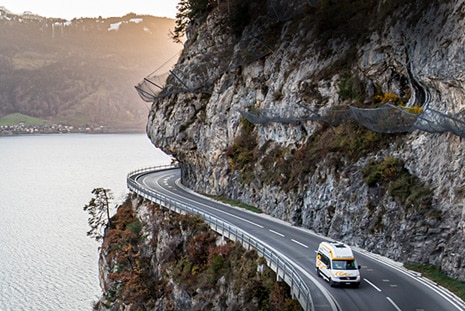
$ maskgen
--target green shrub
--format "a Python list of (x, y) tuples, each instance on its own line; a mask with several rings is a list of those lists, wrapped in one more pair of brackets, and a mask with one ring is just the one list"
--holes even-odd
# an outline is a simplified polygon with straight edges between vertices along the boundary
[(398, 175), (399, 167), (399, 162), (393, 157), (385, 157), (383, 161), (377, 162), (379, 161), (370, 160), (366, 166), (362, 169), (362, 173), (365, 183), (370, 187), (378, 185), (384, 182), (389, 182), (396, 179), (394, 175)]
[(240, 201), (227, 198), (220, 196), (219, 196), (204, 194), (218, 201), (231, 205), (246, 209), (247, 210), (257, 213), (262, 213), (262, 211), (258, 208), (254, 206), (249, 205)]
[(254, 131), (255, 125), (242, 117), (241, 120), (241, 132), (235, 139), (233, 143), (226, 151), (226, 155), (230, 161), (232, 169), (241, 171), (242, 181), (244, 183), (249, 183), (254, 177), (254, 165), (257, 160), (257, 140)]
[(349, 122), (337, 127), (331, 127), (327, 125), (323, 125), (319, 130), (309, 137), (304, 144), (293, 150), (283, 148), (278, 145), (266, 144), (259, 150), (259, 154), (266, 154), (261, 160), (260, 164), (264, 169), (259, 174), (259, 180), (265, 184), (269, 184), (279, 186), (286, 191), (292, 191), (296, 190), (300, 183), (304, 182), (305, 176), (313, 174), (317, 166), (321, 161), (326, 160), (327, 165), (332, 165), (337, 171), (348, 163), (353, 163), (370, 152), (374, 152), (386, 147), (397, 136), (390, 134), (382, 134), (371, 131), (361, 126), (354, 122)]
[(140, 236), (140, 233), (142, 229), (142, 223), (137, 219), (127, 225), (127, 229), (128, 229), (132, 232), (138, 237)]
[(430, 279), (453, 292), (463, 300), (465, 300), (465, 282), (460, 280), (449, 278), (438, 266), (419, 264), (411, 264), (407, 263), (403, 265), (408, 269), (420, 272), (425, 276)]
[(361, 101), (366, 97), (365, 86), (358, 76), (353, 76), (345, 75), (341, 80), (338, 86), (339, 90), (338, 91), (339, 98), (342, 100)]
[(430, 188), (421, 183), (417, 177), (413, 175), (404, 167), (404, 163), (400, 160), (396, 159), (392, 156), (388, 156), (381, 161), (369, 161), (367, 165), (362, 169), (362, 173), (365, 183), (370, 187), (378, 186), (383, 190), (388, 192), (392, 196), (396, 198), (407, 208), (413, 207), (416, 210), (423, 210), (431, 208), (432, 198), (432, 192)]
[(225, 260), (221, 255), (215, 254), (212, 257), (209, 268), (209, 273), (210, 271), (212, 281), (216, 282), (219, 278), (223, 275), (225, 266)]

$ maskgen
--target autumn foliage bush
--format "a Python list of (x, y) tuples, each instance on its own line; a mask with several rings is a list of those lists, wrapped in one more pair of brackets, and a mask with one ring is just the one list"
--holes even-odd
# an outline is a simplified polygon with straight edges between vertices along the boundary
[[(122, 307), (129, 311), (154, 309), (163, 306), (163, 310), (174, 310), (177, 302), (173, 300), (173, 287), (176, 283), (192, 299), (199, 299), (207, 302), (200, 308), (204, 310), (213, 309), (215, 303), (224, 304), (231, 294), (238, 299), (234, 303), (239, 308), (250, 310), (301, 310), (300, 304), (291, 298), (289, 287), (284, 284), (276, 285), (276, 274), (265, 265), (265, 260), (257, 255), (256, 250), (245, 250), (240, 244), (224, 240), (211, 230), (201, 218), (187, 215), (172, 214), (153, 205), (148, 209), (152, 214), (153, 223), (147, 224), (141, 223), (136, 216), (132, 201), (128, 200), (118, 208), (105, 235), (102, 250), (109, 272), (105, 282), (104, 297), (95, 306), (96, 310), (108, 309), (117, 310)], [(140, 234), (151, 231), (150, 240)], [(216, 295), (220, 295), (220, 301), (212, 301)], [(163, 251), (170, 252), (169, 256), (160, 255)], [(259, 272), (258, 265), (264, 266), (263, 272)], [(200, 299), (199, 297), (203, 294), (208, 295)], [(162, 271), (157, 271), (160, 266)]]
[(150, 266), (140, 257), (138, 244), (141, 225), (133, 210), (131, 200), (128, 198), (118, 209), (117, 213), (111, 218), (111, 226), (107, 229), (102, 246), (106, 253), (105, 257), (107, 266), (111, 267), (108, 277), (109, 281), (104, 288), (104, 304), (110, 304), (121, 301), (131, 302), (135, 306), (132, 310), (140, 310), (137, 306), (141, 304), (150, 297), (155, 295), (154, 289), (157, 281), (150, 277)]

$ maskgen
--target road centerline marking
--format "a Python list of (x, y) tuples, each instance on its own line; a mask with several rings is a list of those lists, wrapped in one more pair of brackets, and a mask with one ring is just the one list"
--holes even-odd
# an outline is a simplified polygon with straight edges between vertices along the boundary
[(293, 240), (293, 242), (302, 246), (306, 248), (308, 248), (308, 246), (294, 239), (291, 239), (292, 242)]
[(383, 291), (367, 279), (365, 278), (363, 278), (365, 281), (379, 292), (381, 292)]
[(395, 303), (390, 297), (386, 297), (386, 298), (394, 307), (397, 311), (402, 311)]
[[(388, 261), (384, 262), (383, 260), (378, 258), (374, 256), (367, 255), (361, 251), (360, 252), (364, 255), (369, 258), (376, 261), (376, 262), (385, 264), (389, 268), (396, 270), (408, 276), (417, 281), (426, 287), (431, 289), (454, 306), (460, 310), (465, 311), (465, 308), (461, 309), (458, 303), (453, 296), (449, 296), (447, 292), (443, 292), (437, 289), (435, 285), (430, 285), (429, 282), (423, 280), (422, 275), (416, 275), (412, 276), (410, 272), (406, 272), (402, 266), (398, 266), (395, 264)], [(135, 188), (137, 191), (141, 188), (140, 192), (141, 192), (144, 198), (146, 194), (149, 198), (151, 197), (158, 201), (166, 200), (165, 195), (160, 192), (159, 193), (152, 189), (152, 187), (146, 187), (149, 189), (145, 189), (138, 186), (142, 185), (142, 184), (146, 185), (147, 183), (145, 179), (137, 185), (138, 181), (135, 179), (136, 184)], [(394, 301), (398, 297), (394, 293), (394, 300), (388, 297), (384, 295), (391, 304), (393, 309), (401, 310)], [(382, 279), (381, 284), (393, 287), (397, 287), (396, 280), (393, 279), (394, 284), (390, 284), (391, 281), (388, 279)], [(376, 290), (382, 293), (382, 290), (369, 281), (366, 282)], [(160, 186), (168, 184), (165, 179), (165, 183), (160, 183)], [(367, 271), (375, 271), (371, 268), (367, 268)], [(301, 245), (303, 244), (294, 240), (292, 241)], [(423, 309), (414, 309), (418, 311), (423, 311)], [(173, 189), (172, 186), (166, 186), (170, 189)], [(176, 193), (173, 191), (168, 191), (168, 193)], [(173, 175), (171, 176), (176, 176), (179, 174)], [(167, 203), (170, 204), (171, 200)], [(375, 283), (380, 281), (376, 280)]]
[(286, 236), (285, 235), (271, 229), (269, 230), (272, 234), (273, 233), (282, 237)]

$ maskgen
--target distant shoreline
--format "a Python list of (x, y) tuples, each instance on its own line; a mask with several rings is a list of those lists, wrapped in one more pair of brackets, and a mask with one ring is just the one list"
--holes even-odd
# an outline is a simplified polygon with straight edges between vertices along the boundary
[(0, 136), (23, 135), (50, 134), (86, 133), (90, 134), (95, 133), (99, 134), (106, 133), (145, 133), (145, 128), (134, 126), (136, 127), (119, 127), (113, 128), (108, 126), (102, 125), (80, 126), (76, 126), (61, 124), (29, 124), (25, 121), (21, 121), (16, 124), (4, 124), (0, 125)]
[(17, 136), (32, 136), (37, 135), (60, 134), (91, 134), (89, 135), (96, 134), (146, 134), (145, 130), (139, 129), (117, 129), (113, 130), (89, 131), (36, 131), (31, 132), (25, 131), (8, 131), (0, 130), (0, 137)]

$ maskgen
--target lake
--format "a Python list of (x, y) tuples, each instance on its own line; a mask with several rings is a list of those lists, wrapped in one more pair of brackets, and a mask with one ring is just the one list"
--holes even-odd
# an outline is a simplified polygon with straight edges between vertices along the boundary
[(98, 243), (85, 235), (89, 228), (87, 223), (88, 215), (82, 208), (93, 197), (91, 190), (97, 187), (111, 188), (114, 198), (114, 204), (122, 202), (128, 192), (126, 185), (126, 176), (129, 171), (148, 166), (170, 164), (171, 158), (153, 146), (145, 134), (58, 134), (56, 135), (41, 135), (0, 137), (0, 310), (45, 310), (92, 310), (93, 303), (97, 300), (101, 293), (98, 276)]

